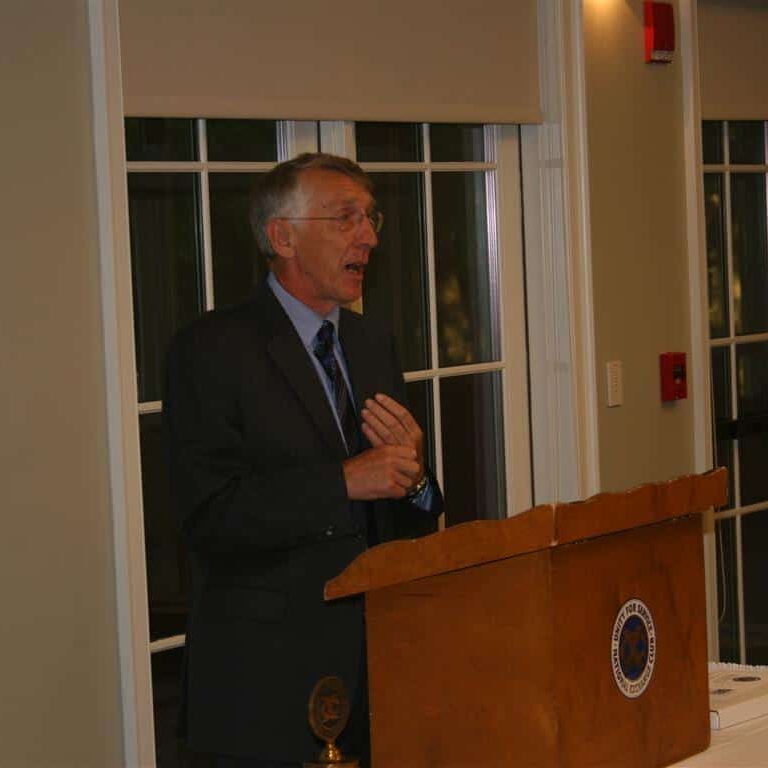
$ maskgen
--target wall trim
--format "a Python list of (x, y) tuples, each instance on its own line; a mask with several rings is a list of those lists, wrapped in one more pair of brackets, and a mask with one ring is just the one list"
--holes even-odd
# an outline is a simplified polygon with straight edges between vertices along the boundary
[[(574, 13), (569, 15), (568, 0), (539, 0), (540, 69), (544, 123), (540, 126), (523, 126), (521, 130), (527, 295), (531, 368), (531, 410), (534, 489), (535, 503), (575, 500), (599, 491), (599, 457), (597, 447), (597, 414), (594, 360), (594, 340), (588, 193), (583, 56), (578, 0), (571, 0)], [(566, 80), (566, 71), (577, 71), (574, 83)]]
[(598, 416), (598, 393), (595, 333), (592, 260), (588, 135), (583, 14), (582, 0), (572, 0), (571, 6), (569, 55), (566, 70), (572, 74), (570, 89), (571, 98), (566, 110), (567, 137), (570, 142), (569, 160), (570, 164), (569, 184), (566, 190), (566, 210), (571, 211), (571, 228), (569, 235), (572, 251), (570, 263), (572, 277), (575, 338), (576, 395), (580, 442), (579, 473), (581, 495), (585, 497), (600, 493), (600, 470)]
[(116, 591), (116, 603), (122, 707), (124, 766), (154, 768), (155, 763), (147, 601), (141, 487), (130, 268), (128, 216), (117, 0), (88, 0), (92, 78), (92, 97), (98, 214), (104, 356), (107, 397), (107, 417)]
[[(683, 76), (684, 140), (686, 215), (690, 317), (690, 345), (689, 384), (691, 393), (693, 416), (694, 463), (696, 472), (706, 472), (713, 464), (713, 451), (711, 429), (711, 414), (708, 312), (705, 221), (703, 199), (701, 124), (698, 43), (698, 13), (696, 0), (679, 0), (680, 52)], [(716, 543), (713, 511), (709, 511), (703, 516), (708, 650), (710, 660), (719, 660)]]

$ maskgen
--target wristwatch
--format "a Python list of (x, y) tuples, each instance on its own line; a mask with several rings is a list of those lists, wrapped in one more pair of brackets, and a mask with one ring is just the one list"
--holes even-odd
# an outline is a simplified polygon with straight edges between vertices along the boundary
[(406, 494), (406, 499), (411, 500), (419, 496), (426, 487), (429, 481), (428, 474), (425, 472), (422, 477), (412, 489)]

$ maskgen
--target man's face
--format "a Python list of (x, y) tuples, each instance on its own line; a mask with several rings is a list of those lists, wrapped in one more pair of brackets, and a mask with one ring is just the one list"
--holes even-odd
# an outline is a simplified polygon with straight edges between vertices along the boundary
[[(363, 216), (360, 224), (345, 232), (340, 231), (339, 222), (333, 220), (305, 221), (288, 220), (284, 222), (290, 229), (292, 247), (287, 252), (288, 258), (278, 257), (276, 275), (287, 290), (305, 304), (321, 315), (327, 315), (336, 305), (354, 302), (361, 297), (365, 270), (371, 250), (377, 245), (378, 239), (368, 218)], [(368, 191), (352, 179), (338, 172), (313, 169), (301, 173), (300, 183), (306, 205), (298, 215), (305, 217), (334, 217), (357, 211), (368, 212), (374, 205), (374, 200)]]

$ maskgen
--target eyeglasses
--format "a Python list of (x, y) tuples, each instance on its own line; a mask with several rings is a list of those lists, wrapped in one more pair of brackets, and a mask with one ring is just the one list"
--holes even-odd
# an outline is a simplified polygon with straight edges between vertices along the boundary
[(382, 229), (384, 218), (383, 214), (379, 209), (375, 208), (370, 210), (356, 209), (336, 216), (316, 217), (274, 217), (278, 219), (290, 221), (337, 221), (339, 232), (349, 232), (359, 227), (362, 223), (364, 219), (368, 220), (374, 232), (378, 234)]

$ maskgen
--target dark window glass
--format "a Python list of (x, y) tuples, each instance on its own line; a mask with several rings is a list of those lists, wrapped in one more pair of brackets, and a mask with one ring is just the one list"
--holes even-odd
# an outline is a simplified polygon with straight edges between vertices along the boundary
[(748, 417), (768, 413), (768, 341), (748, 344), (741, 344), (736, 347), (737, 355), (738, 407), (739, 418)]
[(704, 121), (702, 127), (702, 137), (703, 159), (704, 164), (719, 164), (723, 162), (723, 134), (721, 121)]
[(768, 473), (765, 469), (768, 465), (768, 342), (763, 342), (737, 346), (737, 378), (738, 414), (743, 436), (739, 439), (739, 465), (740, 471), (741, 505), (748, 505), (768, 499)]
[(500, 373), (489, 373), (445, 378), (440, 381), (442, 444), (446, 502), (445, 521), (448, 526), (474, 519), (500, 519), (506, 517), (506, 497), (502, 413), (502, 390)]
[(733, 458), (733, 441), (730, 430), (732, 418), (731, 396), (730, 349), (726, 347), (712, 348), (712, 379), (715, 428), (715, 439), (714, 444), (715, 450), (714, 465), (728, 468), (729, 497), (725, 507), (731, 507), (735, 504), (734, 487)]
[(736, 334), (744, 334), (768, 331), (768, 235), (766, 231), (766, 178), (765, 174), (735, 173), (730, 175), (731, 185), (731, 202), (734, 297), (734, 314)]
[(151, 658), (156, 760), (157, 768), (186, 768), (190, 765), (188, 753), (183, 740), (179, 734), (181, 698), (181, 682), (185, 648), (177, 648), (153, 654)]
[(213, 268), (214, 301), (216, 306), (228, 305), (244, 301), (251, 297), (258, 276), (265, 276), (266, 268), (260, 259), (249, 221), (249, 202), (254, 183), (260, 174), (242, 173), (209, 173), (212, 264)]
[(768, 511), (764, 510), (745, 515), (741, 518), (744, 595), (744, 605), (746, 660), (748, 664), (763, 665), (768, 664), (768, 600), (766, 600), (766, 584), (768, 584), (768, 559), (765, 554), (768, 550)]
[(385, 216), (383, 228), (379, 236), (379, 245), (371, 255), (365, 276), (363, 305), (365, 313), (387, 324), (395, 333), (404, 370), (422, 370), (429, 367), (429, 328), (423, 176), (417, 173), (372, 173), (377, 201)]
[(739, 639), (736, 547), (735, 519), (718, 520), (715, 525), (718, 581), (718, 626), (720, 661), (738, 663), (740, 659)]
[(128, 161), (193, 161), (198, 159), (198, 147), (195, 121), (191, 119), (169, 118), (125, 118), (126, 142), (126, 156)]
[(208, 160), (212, 161), (253, 162), (263, 162), (277, 161), (277, 122), (272, 120), (208, 119), (206, 125)]
[(768, 465), (768, 433), (762, 432), (744, 436), (738, 441), (739, 461), (739, 474), (741, 494), (740, 501), (741, 505), (747, 505), (768, 500), (768, 473), (766, 469)]
[(435, 453), (432, 385), (430, 381), (414, 381), (406, 384), (407, 394), (411, 412), (423, 431), (425, 438), (425, 449), (424, 454), (426, 463), (433, 471), (436, 465)]
[(716, 421), (728, 420), (732, 417), (729, 353), (729, 347), (714, 347), (712, 351), (712, 369), (713, 399)]
[(723, 174), (704, 174), (704, 185), (706, 226), (707, 264), (710, 334), (714, 338), (729, 336), (728, 277), (725, 243), (723, 180)]
[(200, 314), (204, 306), (201, 243), (199, 228), (199, 182), (196, 174), (174, 173), (128, 173), (129, 210), (139, 401), (154, 401), (162, 398), (162, 380), (167, 343), (175, 330), (187, 324)]
[(459, 365), (497, 360), (499, 356), (497, 317), (496, 276), (491, 270), (487, 226), (485, 173), (479, 172), (439, 172), (432, 175), (437, 295), (439, 362), (441, 366)]
[(392, 123), (358, 122), (355, 127), (357, 162), (415, 162), (423, 160), (423, 143), (420, 123)]
[(187, 597), (187, 585), (186, 558), (182, 543), (181, 531), (170, 503), (167, 457), (161, 414), (141, 414), (140, 421), (142, 484), (144, 510), (145, 544), (149, 601), (150, 637), (154, 639), (182, 634), (186, 631)]
[(431, 160), (437, 162), (476, 161), (485, 161), (485, 153), (484, 130), (482, 125), (458, 124), (432, 124), (429, 129), (430, 133), (430, 146)]
[(764, 123), (757, 121), (732, 121), (728, 123), (729, 147), (729, 164), (763, 164), (765, 160), (765, 130)]

